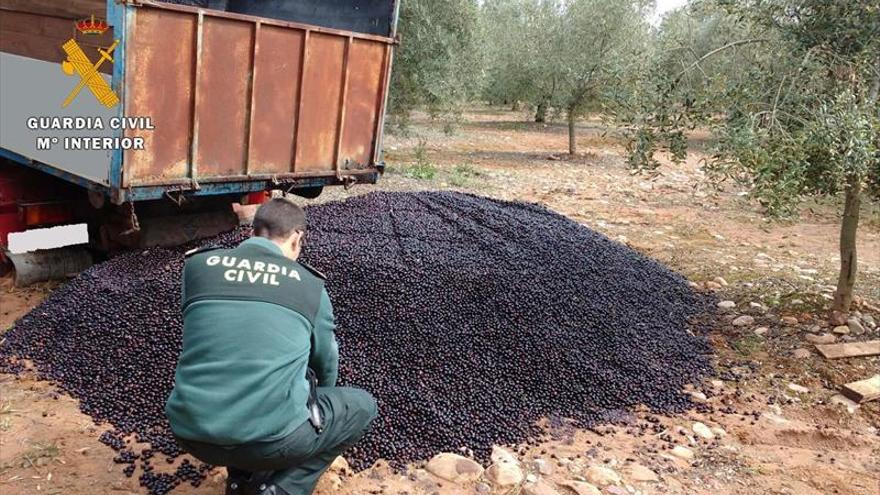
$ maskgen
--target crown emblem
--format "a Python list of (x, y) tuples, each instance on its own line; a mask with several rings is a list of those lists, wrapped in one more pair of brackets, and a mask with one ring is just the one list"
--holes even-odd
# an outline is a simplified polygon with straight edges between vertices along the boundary
[(80, 20), (75, 23), (77, 30), (85, 34), (94, 35), (100, 35), (106, 32), (110, 27), (104, 19), (96, 19), (94, 15), (89, 18)]

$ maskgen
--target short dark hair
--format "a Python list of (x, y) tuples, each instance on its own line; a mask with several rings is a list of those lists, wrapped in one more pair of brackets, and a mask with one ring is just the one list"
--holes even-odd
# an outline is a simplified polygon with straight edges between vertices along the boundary
[(297, 231), (305, 231), (307, 222), (305, 213), (303, 209), (291, 201), (283, 198), (274, 198), (262, 204), (258, 209), (254, 217), (253, 224), (254, 235), (271, 239), (285, 239)]

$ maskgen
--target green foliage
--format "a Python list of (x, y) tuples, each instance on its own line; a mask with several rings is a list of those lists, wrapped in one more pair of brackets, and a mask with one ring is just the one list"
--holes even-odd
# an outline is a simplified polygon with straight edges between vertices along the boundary
[(483, 174), (471, 164), (460, 164), (453, 167), (449, 177), (449, 183), (456, 187), (464, 187), (470, 184), (471, 179), (481, 176)]
[(642, 126), (623, 130), (628, 139), (624, 140), (627, 153), (626, 161), (630, 168), (638, 171), (656, 169), (660, 164), (655, 157), (655, 153), (661, 149), (669, 152), (673, 160), (682, 161), (687, 157), (687, 140), (683, 130), (667, 127)]
[[(753, 194), (774, 214), (792, 213), (803, 197), (813, 195), (835, 195), (843, 192), (850, 177), (858, 182), (876, 182), (880, 171), (877, 137), (880, 133), (876, 89), (879, 82), (880, 45), (876, 35), (880, 26), (880, 10), (866, 2), (849, 0), (831, 3), (808, 0), (789, 2), (774, 0), (748, 4), (748, 21), (752, 30), (766, 32), (772, 36), (776, 62), (755, 73), (732, 89), (731, 94), (739, 98), (728, 103), (728, 118), (719, 125), (718, 170), (728, 174), (732, 171), (751, 178), (754, 183)], [(763, 94), (753, 88), (764, 87)]]
[(406, 125), (409, 113), (415, 108), (424, 107), (434, 116), (444, 116), (455, 112), (460, 104), (473, 98), (479, 85), (480, 72), (478, 20), (478, 9), (476, 0), (404, 0), (401, 5), (399, 24), (401, 43), (395, 55), (389, 102), (389, 112), (399, 125)]
[(695, 2), (663, 19), (655, 49), (646, 54), (638, 87), (617, 101), (614, 118), (628, 127), (630, 165), (639, 170), (658, 166), (653, 153), (671, 150), (674, 159), (683, 159), (686, 148), (682, 133), (699, 125), (712, 128), (718, 144), (707, 168), (716, 181), (734, 180), (749, 186), (753, 195), (774, 215), (793, 214), (802, 198), (814, 195), (835, 195), (844, 190), (849, 178), (876, 186), (880, 178), (880, 156), (877, 90), (880, 80), (880, 6), (860, 0), (719, 0)]
[(561, 11), (557, 0), (487, 0), (483, 3), (480, 17), (485, 40), (483, 56), (485, 61), (486, 81), (483, 91), (484, 98), (492, 104), (508, 104), (512, 102), (525, 102), (535, 105), (552, 102), (558, 95), (558, 76), (555, 68), (557, 43)]
[(819, 103), (811, 119), (791, 128), (782, 130), (740, 125), (729, 125), (719, 128), (718, 156), (708, 167), (716, 178), (731, 177), (741, 182), (752, 184), (752, 195), (762, 203), (771, 215), (792, 215), (803, 197), (815, 195), (835, 195), (843, 192), (850, 176), (855, 176), (856, 180), (876, 182), (880, 172), (880, 140), (878, 134), (880, 127), (877, 118), (861, 107), (855, 94), (843, 91), (832, 100)]
[(437, 169), (430, 161), (427, 155), (427, 148), (425, 140), (420, 140), (415, 149), (415, 163), (405, 169), (404, 174), (408, 177), (421, 180), (433, 180), (437, 173)]
[(430, 163), (417, 163), (407, 168), (406, 167), (405, 175), (411, 178), (430, 181), (434, 179), (437, 173), (436, 167)]
[(470, 164), (465, 163), (457, 165), (453, 168), (453, 173), (456, 175), (467, 178), (475, 178), (483, 174), (477, 168)]
[(736, 340), (731, 342), (731, 346), (740, 354), (744, 356), (752, 356), (761, 351), (764, 343), (762, 337), (753, 334), (744, 336)]
[(483, 2), (481, 15), (485, 37), (486, 84), (483, 95), (490, 103), (526, 102), (534, 108), (540, 105), (559, 108), (579, 114), (589, 110), (601, 110), (603, 104), (620, 86), (629, 83), (631, 66), (648, 46), (650, 30), (646, 18), (647, 10), (653, 3), (641, 0), (488, 0)]
[(633, 98), (622, 99), (615, 116), (630, 132), (630, 164), (638, 170), (658, 166), (653, 153), (662, 149), (664, 141), (677, 159), (682, 151), (666, 138), (699, 125), (710, 127), (718, 140), (707, 170), (715, 181), (734, 180), (746, 184), (771, 216), (794, 214), (804, 197), (845, 193), (840, 240), (840, 272), (831, 310), (841, 313), (849, 311), (857, 269), (856, 235), (862, 198), (867, 193), (878, 198), (880, 172), (880, 7), (876, 0), (698, 0), (663, 21), (657, 49), (648, 56)]
[(597, 109), (612, 94), (631, 81), (630, 75), (635, 63), (639, 63), (641, 54), (648, 48), (650, 41), (647, 19), (648, 9), (653, 7), (653, 3), (642, 0), (571, 0), (566, 2), (559, 45), (561, 54), (559, 66), (563, 89), (562, 104), (568, 111), (578, 114), (591, 109)]

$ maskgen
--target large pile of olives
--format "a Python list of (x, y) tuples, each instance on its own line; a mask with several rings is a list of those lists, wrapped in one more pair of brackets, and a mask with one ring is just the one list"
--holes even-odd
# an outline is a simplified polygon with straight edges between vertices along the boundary
[[(533, 440), (541, 433), (537, 425), (542, 418), (562, 418), (587, 428), (642, 403), (657, 412), (677, 412), (691, 406), (682, 386), (710, 372), (710, 345), (689, 330), (689, 320), (711, 306), (690, 289), (685, 279), (657, 262), (545, 208), (530, 204), (505, 202), (456, 193), (377, 193), (307, 208), (309, 223), (303, 259), (328, 276), (327, 287), (335, 307), (341, 356), (340, 384), (365, 388), (378, 399), (380, 414), (369, 434), (346, 455), (356, 469), (383, 457), (397, 465), (428, 458), (436, 452), (470, 450), (479, 459), (486, 459), (492, 444), (512, 444)], [(163, 413), (181, 343), (180, 280), (186, 247), (128, 252), (89, 269), (58, 290), (15, 325), (0, 348), (8, 371), (20, 368), (18, 357), (32, 360), (40, 374), (80, 400), (82, 410), (100, 422), (113, 424), (101, 440), (122, 452), (118, 458), (131, 476), (139, 462), (141, 483), (153, 493), (165, 493), (181, 482), (198, 483), (206, 467), (182, 463), (174, 475), (154, 471), (149, 459), (157, 455), (173, 458), (180, 454)], [(247, 237), (250, 230), (242, 228), (197, 244), (233, 246)], [(152, 445), (146, 452), (130, 452), (123, 439), (130, 436)]]

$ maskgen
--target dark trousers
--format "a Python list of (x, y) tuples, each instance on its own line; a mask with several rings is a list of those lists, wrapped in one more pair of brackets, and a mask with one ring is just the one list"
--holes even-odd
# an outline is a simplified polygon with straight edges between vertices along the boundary
[(231, 446), (221, 446), (178, 438), (178, 443), (196, 458), (206, 463), (228, 467), (231, 473), (239, 471), (274, 471), (271, 481), (292, 495), (308, 495), (312, 493), (320, 477), (335, 458), (365, 435), (378, 412), (374, 398), (367, 392), (359, 389), (343, 387), (320, 387), (316, 390), (323, 420), (323, 430), (319, 435), (308, 420), (285, 438), (274, 441)]

